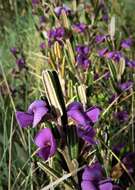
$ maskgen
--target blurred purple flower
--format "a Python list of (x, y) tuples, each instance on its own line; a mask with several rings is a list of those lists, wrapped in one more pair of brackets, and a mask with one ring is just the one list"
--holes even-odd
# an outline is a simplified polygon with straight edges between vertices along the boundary
[(89, 54), (90, 49), (88, 45), (80, 45), (76, 46), (76, 51), (78, 54), (87, 55)]
[(44, 160), (48, 160), (47, 159), (55, 154), (57, 149), (56, 141), (54, 137), (50, 128), (43, 128), (45, 129), (41, 129), (36, 136), (34, 142), (35, 140), (35, 144), (41, 149), (38, 152), (39, 157), (43, 158)]
[(87, 70), (89, 67), (91, 63), (91, 62), (87, 57), (87, 56), (80, 54), (81, 55), (77, 55), (76, 59), (78, 66), (82, 68), (83, 70)]
[(132, 45), (132, 41), (129, 37), (128, 39), (122, 40), (121, 45), (122, 48), (126, 49), (131, 47)]
[(104, 57), (107, 52), (108, 52), (108, 48), (106, 48), (99, 50), (98, 53), (100, 57)]
[(123, 122), (127, 121), (128, 119), (128, 113), (125, 111), (120, 111), (115, 113), (114, 112), (114, 116), (118, 121)]
[(99, 44), (100, 43), (104, 42), (106, 38), (106, 36), (104, 35), (97, 35), (95, 39), (95, 42)]
[(12, 47), (10, 50), (12, 54), (16, 57), (17, 53), (19, 52), (16, 47)]
[(63, 6), (59, 6), (54, 9), (54, 12), (58, 15), (56, 16), (60, 16), (63, 10), (64, 11), (65, 11), (66, 14), (70, 14), (71, 10), (69, 7), (64, 4)]
[(20, 58), (16, 60), (16, 63), (19, 69), (20, 69), (24, 68), (26, 63), (25, 62), (24, 58)]
[(41, 42), (40, 45), (40, 47), (42, 50), (46, 48), (46, 46), (44, 42)]
[(90, 166), (85, 168), (85, 169), (82, 176), (82, 180), (81, 184), (82, 190), (113, 190), (113, 187), (111, 179), (102, 180), (103, 176), (102, 173), (102, 168), (100, 164), (99, 163), (95, 163)]
[(125, 166), (128, 170), (128, 172), (133, 173), (135, 170), (135, 152), (130, 152), (128, 153), (123, 157), (122, 161)]
[(118, 86), (121, 91), (125, 91), (131, 89), (133, 86), (133, 82), (131, 81), (126, 81), (128, 82), (118, 84)]
[(47, 103), (45, 101), (41, 100), (35, 100), (29, 107), (27, 112), (17, 111), (16, 112), (16, 118), (18, 123), (21, 128), (25, 128), (29, 126), (29, 125), (33, 125), (33, 127), (34, 127), (39, 124), (39, 123), (48, 112), (48, 110)]
[(135, 60), (129, 60), (127, 57), (125, 60), (126, 65), (130, 68), (135, 68)]
[(87, 27), (86, 24), (82, 23), (77, 23), (79, 24), (74, 24), (73, 27), (73, 29), (75, 32), (82, 33), (86, 30)]
[(61, 43), (63, 38), (65, 34), (65, 32), (64, 28), (60, 27), (53, 29), (48, 32), (49, 43), (50, 45), (56, 41), (57, 41)]

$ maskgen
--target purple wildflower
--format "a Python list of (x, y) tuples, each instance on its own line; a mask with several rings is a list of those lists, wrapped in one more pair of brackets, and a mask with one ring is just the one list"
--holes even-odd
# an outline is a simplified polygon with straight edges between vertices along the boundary
[(86, 30), (87, 27), (86, 24), (82, 23), (77, 23), (79, 24), (74, 24), (73, 27), (73, 29), (75, 32), (82, 33)]
[(127, 121), (128, 119), (128, 113), (125, 111), (121, 111), (114, 113), (115, 119), (116, 117), (118, 121), (123, 122)]
[(121, 91), (126, 91), (132, 88), (133, 86), (133, 82), (132, 81), (128, 81), (124, 83), (120, 83), (118, 86)]
[(111, 179), (102, 180), (103, 176), (102, 175), (102, 168), (100, 164), (99, 163), (95, 163), (90, 166), (91, 167), (86, 167), (84, 171), (82, 176), (82, 180), (81, 184), (82, 190), (113, 190), (113, 187)]
[(127, 57), (125, 60), (126, 65), (130, 68), (135, 68), (135, 60), (129, 60)]
[(81, 55), (77, 55), (76, 59), (78, 66), (80, 66), (82, 69), (87, 70), (89, 67), (91, 63), (91, 62), (85, 55), (79, 54)]
[(106, 36), (104, 35), (97, 35), (95, 39), (95, 42), (99, 44), (100, 43), (104, 42), (106, 38)]
[(130, 173), (133, 173), (135, 169), (135, 152), (131, 152), (127, 153), (123, 158), (122, 161), (123, 163)]
[(46, 102), (41, 100), (35, 100), (29, 107), (27, 112), (17, 111), (16, 112), (16, 118), (18, 123), (21, 128), (25, 128), (29, 126), (29, 125), (33, 125), (33, 127), (34, 127), (39, 124), (39, 123), (48, 112), (48, 107)]
[(63, 6), (59, 6), (54, 9), (54, 12), (58, 15), (56, 16), (60, 16), (63, 10), (64, 11), (65, 11), (66, 14), (70, 14), (71, 10), (69, 7), (64, 4)]
[(108, 48), (106, 48), (99, 50), (98, 53), (100, 57), (104, 57), (107, 52), (108, 52)]
[(12, 47), (10, 50), (12, 54), (16, 57), (17, 53), (18, 53), (18, 51), (16, 47)]
[(132, 45), (132, 41), (129, 37), (128, 39), (122, 40), (121, 45), (122, 48), (126, 49), (131, 47)]
[(41, 130), (40, 130), (36, 136), (35, 139), (35, 144), (41, 149), (38, 152), (39, 157), (44, 158), (42, 159), (46, 160), (50, 157), (54, 155), (56, 152), (57, 147), (55, 138), (54, 137), (50, 128), (45, 128)]
[(76, 51), (78, 54), (87, 55), (88, 55), (90, 50), (89, 46), (85, 45), (79, 45), (76, 47)]
[(25, 62), (24, 58), (20, 58), (16, 60), (16, 63), (19, 69), (20, 69), (24, 68), (26, 63)]
[(88, 110), (84, 111), (82, 104), (78, 102), (74, 102), (70, 104), (67, 109), (67, 113), (68, 117), (72, 118), (76, 123), (77, 125), (77, 130), (79, 137), (80, 137), (86, 141), (91, 144), (95, 144), (95, 139), (94, 141), (95, 134), (96, 134), (94, 129), (92, 127), (93, 124), (98, 121), (99, 115), (100, 115), (100, 111), (99, 108), (95, 107), (89, 108)]
[(63, 38), (65, 34), (65, 32), (64, 28), (61, 27), (53, 29), (48, 32), (49, 43), (50, 45), (54, 42), (57, 41), (61, 43)]

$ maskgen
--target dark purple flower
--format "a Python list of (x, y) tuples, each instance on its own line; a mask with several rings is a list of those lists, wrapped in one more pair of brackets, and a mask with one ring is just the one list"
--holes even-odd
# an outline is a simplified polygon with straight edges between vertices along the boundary
[(128, 39), (122, 40), (121, 45), (122, 48), (126, 49), (131, 47), (132, 45), (132, 41), (129, 37)]
[(10, 50), (12, 54), (16, 57), (17, 53), (18, 53), (18, 51), (16, 47), (12, 47)]
[(112, 190), (113, 188), (112, 182), (111, 179), (102, 180), (103, 176), (102, 172), (102, 168), (100, 164), (99, 163), (95, 163), (90, 166), (91, 167), (86, 167), (84, 171), (82, 176), (82, 180), (81, 184), (82, 190)]
[(39, 123), (47, 113), (48, 111), (47, 103), (45, 101), (39, 100), (35, 100), (29, 107), (27, 112), (17, 111), (16, 112), (16, 118), (18, 123), (21, 128), (25, 128), (29, 126), (29, 125), (33, 125), (33, 127), (34, 127), (39, 124)]
[(135, 152), (130, 152), (128, 153), (123, 157), (122, 161), (125, 166), (128, 170), (128, 172), (133, 173), (135, 170)]
[(96, 143), (95, 139), (96, 133), (95, 129), (89, 124), (88, 125), (82, 126), (83, 125), (78, 125), (77, 128), (77, 132), (79, 137), (82, 138), (82, 139), (90, 144), (95, 145)]
[(87, 27), (86, 24), (82, 23), (77, 23), (79, 24), (74, 24), (73, 27), (73, 29), (75, 32), (82, 33), (86, 30)]
[(105, 58), (106, 57), (113, 60), (117, 62), (119, 62), (122, 57), (123, 57), (121, 52), (119, 51), (110, 51), (112, 52), (108, 52), (105, 54)]
[(76, 51), (78, 54), (87, 55), (89, 54), (90, 49), (88, 45), (79, 45), (76, 47)]
[(42, 50), (46, 48), (46, 46), (44, 42), (42, 42), (41, 44), (40, 42), (40, 47)]
[(35, 140), (35, 144), (41, 149), (38, 152), (39, 157), (43, 158), (44, 160), (48, 160), (47, 159), (55, 154), (57, 149), (56, 141), (54, 137), (50, 128), (45, 128), (41, 130), (40, 130), (36, 136), (34, 142)]
[(118, 84), (119, 89), (122, 91), (126, 91), (132, 88), (133, 86), (133, 82), (131, 81), (126, 81), (128, 82)]
[(56, 41), (61, 42), (65, 34), (65, 32), (64, 28), (60, 27), (58, 28), (53, 29), (48, 32), (49, 43), (50, 45), (54, 43)]
[(87, 70), (89, 67), (91, 63), (91, 62), (87, 57), (87, 56), (80, 54), (78, 55), (77, 55), (76, 59), (78, 66), (85, 70)]
[(106, 36), (104, 35), (97, 35), (95, 39), (95, 42), (99, 44), (100, 43), (104, 42), (106, 38)]
[(128, 119), (128, 113), (125, 111), (121, 111), (114, 113), (115, 119), (116, 117), (118, 121), (123, 122), (127, 121)]
[(24, 58), (20, 58), (16, 60), (16, 63), (19, 69), (20, 69), (24, 68), (26, 63), (25, 62)]
[(68, 117), (72, 118), (76, 123), (77, 124), (77, 128), (78, 136), (82, 138), (84, 140), (91, 144), (95, 144), (96, 143), (94, 139), (96, 134), (95, 131), (92, 126), (94, 123), (98, 121), (99, 116), (100, 112), (99, 108), (95, 107), (89, 108), (88, 110), (84, 111), (82, 104), (78, 102), (74, 102), (70, 104), (67, 109), (67, 113)]
[(119, 62), (122, 57), (123, 57), (121, 52), (117, 51), (115, 51), (113, 56), (112, 59), (117, 62)]
[(70, 14), (71, 10), (69, 7), (64, 4), (63, 6), (59, 6), (54, 9), (54, 12), (58, 15), (56, 16), (60, 16), (63, 10), (64, 11), (65, 11), (66, 14)]
[(125, 60), (126, 65), (130, 68), (135, 68), (135, 60), (129, 60), (127, 57)]

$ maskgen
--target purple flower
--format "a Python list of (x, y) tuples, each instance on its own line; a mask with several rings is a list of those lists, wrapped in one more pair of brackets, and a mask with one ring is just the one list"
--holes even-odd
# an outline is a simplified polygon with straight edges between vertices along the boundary
[(91, 167), (86, 167), (84, 171), (82, 176), (82, 180), (81, 184), (82, 190), (112, 190), (113, 188), (112, 182), (111, 179), (102, 180), (103, 177), (102, 172), (102, 168), (100, 164), (99, 163), (95, 163), (90, 166)]
[(76, 47), (76, 51), (78, 54), (87, 55), (88, 55), (90, 50), (89, 46), (85, 45), (79, 45)]
[(130, 152), (128, 153), (123, 157), (122, 161), (125, 166), (128, 170), (128, 172), (133, 173), (135, 169), (135, 152)]
[(107, 52), (105, 56), (106, 57), (113, 60), (117, 62), (119, 62), (122, 57), (123, 57), (121, 52), (119, 51), (110, 51), (112, 52)]
[(108, 52), (108, 48), (106, 48), (99, 50), (98, 53), (100, 57), (104, 57), (107, 52)]
[(81, 54), (77, 55), (76, 59), (78, 66), (85, 70), (87, 70), (89, 67), (91, 63), (91, 61), (84, 55)]
[(54, 155), (56, 152), (57, 147), (55, 138), (54, 137), (50, 128), (43, 128), (45, 129), (40, 130), (36, 136), (34, 142), (35, 140), (35, 144), (41, 149), (38, 152), (39, 157), (44, 158), (42, 159), (46, 160), (50, 157)]
[(129, 60), (127, 57), (125, 60), (126, 65), (130, 68), (135, 68), (135, 60)]
[(119, 84), (118, 85), (119, 89), (122, 91), (126, 91), (132, 88), (133, 86), (133, 82), (131, 81), (127, 81), (127, 82)]
[(122, 40), (121, 45), (122, 48), (126, 49), (131, 47), (132, 45), (132, 41), (129, 37), (128, 39)]
[(20, 58), (16, 60), (16, 63), (19, 69), (20, 69), (24, 68), (26, 63), (25, 62), (24, 58)]
[(99, 115), (100, 115), (100, 111), (99, 108), (95, 107), (89, 108), (88, 110), (84, 111), (82, 104), (78, 102), (74, 102), (70, 104), (67, 109), (67, 113), (68, 117), (72, 118), (76, 123), (77, 124), (77, 128), (78, 136), (82, 138), (84, 140), (91, 144), (95, 144), (95, 142), (94, 138), (96, 134), (94, 129), (92, 127), (93, 124), (98, 121)]
[(42, 50), (46, 48), (46, 46), (44, 42), (43, 41), (40, 45), (40, 47)]
[(106, 36), (104, 35), (97, 35), (95, 39), (95, 42), (99, 44), (100, 43), (104, 42), (106, 38)]
[(53, 29), (48, 32), (49, 43), (50, 45), (54, 43), (56, 41), (60, 42), (61, 43), (63, 38), (65, 34), (65, 32), (64, 28), (60, 27), (58, 28)]
[(80, 125), (77, 126), (77, 133), (80, 138), (82, 138), (82, 139), (90, 144), (95, 145), (96, 143), (95, 139), (96, 133), (95, 129), (89, 124), (88, 124), (84, 126)]
[(16, 118), (18, 123), (21, 128), (25, 128), (29, 126), (29, 125), (33, 125), (33, 127), (34, 127), (39, 124), (39, 123), (48, 112), (48, 110), (47, 103), (45, 101), (39, 100), (35, 100), (29, 107), (27, 112), (17, 111), (16, 112)]
[(115, 119), (116, 117), (118, 121), (123, 122), (127, 121), (128, 119), (128, 113), (125, 111), (121, 111), (114, 113)]
[(70, 14), (71, 10), (68, 6), (64, 5), (63, 6), (59, 6), (54, 9), (54, 12), (58, 15), (56, 16), (60, 16), (63, 10), (64, 11), (65, 11), (66, 14)]
[(87, 27), (86, 24), (82, 23), (77, 23), (79, 24), (74, 24), (73, 27), (73, 29), (75, 32), (82, 33), (86, 30)]
[(18, 53), (18, 51), (16, 47), (12, 47), (10, 50), (12, 54), (16, 57), (17, 53)]

